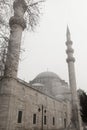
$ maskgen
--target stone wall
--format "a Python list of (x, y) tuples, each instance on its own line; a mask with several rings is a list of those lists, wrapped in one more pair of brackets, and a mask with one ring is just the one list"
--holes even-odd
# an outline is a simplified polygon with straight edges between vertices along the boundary
[[(70, 120), (69, 111), (69, 103), (62, 101), (55, 100), (55, 99), (48, 96), (28, 86), (28, 84), (26, 84), (14, 79), (11, 79), (10, 83), (9, 81), (9, 86), (7, 86), (8, 89), (4, 88), (6, 87), (1, 87), (0, 92), (0, 130), (37, 130), (45, 130), (50, 129), (48, 130), (55, 129), (64, 128), (64, 119), (66, 120), (66, 124), (67, 126)], [(22, 113), (22, 118), (21, 123), (18, 123), (18, 114), (20, 110)], [(36, 124), (33, 124), (33, 115), (36, 114)], [(44, 115), (46, 118), (46, 124), (44, 124)], [(54, 124), (53, 126), (53, 118), (55, 118)], [(42, 125), (42, 121), (43, 119), (43, 123)], [(11, 91), (6, 91), (9, 90)], [(2, 111), (3, 109), (3, 113)]]

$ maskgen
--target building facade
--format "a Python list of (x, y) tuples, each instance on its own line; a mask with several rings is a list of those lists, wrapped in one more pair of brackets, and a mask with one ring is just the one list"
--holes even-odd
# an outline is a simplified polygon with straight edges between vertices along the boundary
[[(43, 72), (38, 76), (32, 81), (29, 83), (27, 83), (21, 80), (17, 79), (12, 79), (14, 78), (8, 79), (8, 84), (7, 82), (7, 78), (1, 81), (0, 84), (0, 130), (46, 130), (52, 130), (56, 129), (65, 128), (69, 125), (70, 121), (71, 112), (70, 103), (70, 99), (69, 101), (66, 97), (64, 100), (64, 94), (61, 93), (61, 96), (60, 96), (58, 91), (59, 98), (57, 95), (57, 91), (55, 95), (54, 96), (54, 90), (52, 95), (52, 86), (55, 87), (54, 83), (58, 82), (57, 80), (59, 80), (58, 76), (54, 73), (50, 72)], [(41, 84), (44, 79), (46, 84), (47, 80), (46, 82), (48, 76), (49, 80), (50, 86), (48, 86), (49, 90), (51, 90), (51, 93), (47, 92), (44, 84), (45, 83)], [(61, 81), (59, 81), (59, 85), (60, 86), (56, 85), (57, 88), (58, 86), (62, 92), (63, 92), (61, 89), (62, 86), (60, 84)], [(52, 85), (50, 82), (50, 77), (51, 79)], [(38, 82), (38, 78), (39, 76), (39, 84)], [(36, 79), (37, 83), (33, 83), (35, 82)], [(64, 82), (63, 84), (63, 89), (64, 87)], [(67, 86), (67, 90), (69, 89)], [(53, 77), (53, 82), (52, 80)]]

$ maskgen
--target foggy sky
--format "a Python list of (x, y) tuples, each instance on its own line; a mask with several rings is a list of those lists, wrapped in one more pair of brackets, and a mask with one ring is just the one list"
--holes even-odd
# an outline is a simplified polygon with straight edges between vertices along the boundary
[(28, 82), (34, 78), (40, 73), (44, 71), (51, 71), (57, 73), (60, 78), (66, 80), (68, 83), (68, 67), (66, 62), (66, 58), (67, 56), (65, 50), (66, 52), (66, 44), (65, 46), (66, 38), (66, 32), (67, 24), (68, 24), (70, 31), (73, 44), (72, 48), (74, 49), (74, 56), (76, 60), (75, 65), (76, 77), (77, 83), (77, 87), (87, 91), (87, 82), (86, 78), (87, 68), (87, 0), (47, 0), (43, 5), (43, 9), (42, 11), (43, 13), (40, 19), (39, 25), (36, 28), (35, 32), (26, 32), (24, 35), (23, 39), (22, 46), (25, 50), (25, 52), (21, 54), (22, 57), (20, 62), (19, 69), (18, 77)]

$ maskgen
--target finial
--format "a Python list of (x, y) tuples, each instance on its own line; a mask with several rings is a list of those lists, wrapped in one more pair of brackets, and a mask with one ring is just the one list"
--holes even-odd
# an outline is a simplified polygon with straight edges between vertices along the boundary
[(68, 25), (67, 26), (67, 30), (66, 35), (67, 41), (70, 41), (71, 39), (70, 35), (70, 31)]

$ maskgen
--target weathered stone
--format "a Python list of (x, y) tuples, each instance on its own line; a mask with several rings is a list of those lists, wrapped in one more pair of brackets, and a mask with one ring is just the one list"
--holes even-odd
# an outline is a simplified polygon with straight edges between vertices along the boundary
[(11, 28), (10, 34), (10, 38), (8, 46), (8, 50), (6, 63), (5, 68), (5, 77), (11, 77), (15, 78), (17, 77), (17, 73), (19, 60), (20, 47), (21, 43), (21, 39), (23, 30), (26, 28), (26, 23), (23, 17), (25, 12), (27, 8), (27, 6), (24, 0), (15, 0), (13, 5), (14, 11), (14, 16), (10, 18), (9, 23), (9, 24)]

